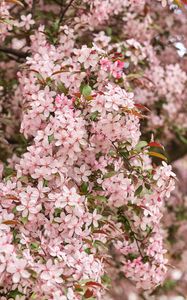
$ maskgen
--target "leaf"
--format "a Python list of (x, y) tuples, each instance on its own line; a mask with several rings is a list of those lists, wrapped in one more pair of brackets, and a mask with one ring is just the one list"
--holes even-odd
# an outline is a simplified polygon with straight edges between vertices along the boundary
[(142, 115), (141, 113), (134, 109), (130, 109), (132, 110), (126, 108), (125, 106), (123, 109), (122, 107), (122, 111), (135, 116), (139, 118), (140, 119), (147, 117), (147, 116)]
[(149, 184), (145, 183), (145, 185), (146, 189), (150, 190), (151, 186)]
[(116, 173), (115, 171), (110, 171), (112, 172), (107, 173), (102, 177), (105, 178), (109, 178), (117, 174)]
[(167, 159), (164, 155), (160, 153), (154, 152), (150, 151), (152, 152), (148, 152), (148, 155), (155, 157), (157, 157), (166, 161), (167, 161)]
[(89, 101), (93, 100), (93, 96), (91, 95), (87, 96), (85, 96), (85, 98), (88, 102)]
[(164, 146), (157, 142), (151, 142), (147, 144), (149, 145), (147, 146), (151, 147), (155, 147), (159, 148), (164, 149)]
[(7, 177), (13, 175), (14, 171), (13, 169), (5, 166), (4, 171), (4, 176)]
[(82, 97), (81, 96), (81, 93), (79, 91), (78, 93), (74, 93), (73, 95), (78, 98)]
[(107, 233), (103, 230), (95, 230), (92, 232), (98, 234), (96, 233), (100, 234), (104, 234), (107, 235)]
[(84, 294), (84, 297), (87, 299), (92, 297), (93, 295), (93, 291), (89, 289), (88, 288)]
[(16, 196), (7, 194), (5, 198), (2, 199), (4, 200), (8, 200), (20, 202), (20, 201)]
[(24, 5), (21, 1), (17, 0), (6, 0), (6, 2), (17, 4), (23, 7), (24, 7)]
[(142, 193), (143, 187), (141, 184), (136, 190), (134, 195), (136, 196), (140, 195), (141, 191)]
[(21, 221), (24, 225), (27, 224), (28, 220), (28, 217), (21, 217)]
[(16, 289), (14, 290), (12, 290), (12, 291), (8, 293), (8, 299), (11, 298), (16, 299), (16, 296), (21, 296), (24, 294), (18, 291), (20, 290)]
[(30, 244), (30, 246), (31, 250), (36, 251), (38, 251), (39, 247), (39, 244), (38, 243), (34, 243), (34, 242)]
[(89, 281), (88, 283), (87, 281), (85, 285), (87, 286), (91, 286), (102, 287), (102, 285), (101, 284), (97, 282)]
[(92, 92), (92, 88), (88, 85), (85, 85), (82, 89), (82, 93), (84, 97), (86, 97), (90, 96)]
[(145, 141), (141, 141), (136, 145), (135, 149), (138, 151), (142, 151), (140, 150), (148, 145), (149, 144)]
[(54, 139), (54, 135), (53, 134), (49, 136), (48, 135), (48, 139), (49, 145)]
[(85, 194), (84, 195), (88, 193), (88, 188), (89, 186), (87, 182), (83, 182), (80, 187), (80, 190), (81, 194)]
[(187, 4), (187, 2), (184, 0), (174, 0), (174, 3), (177, 5), (181, 8), (182, 8), (183, 4)]
[(20, 223), (16, 220), (6, 220), (2, 222), (3, 224), (10, 225), (17, 225)]
[(99, 112), (97, 111), (96, 111), (90, 114), (90, 120), (95, 122), (95, 120), (96, 122), (99, 116)]
[(147, 111), (150, 111), (147, 107), (141, 104), (137, 103), (133, 105), (135, 105), (135, 107), (137, 107), (139, 109), (143, 109)]
[(60, 82), (58, 82), (57, 85), (58, 92), (63, 93), (66, 95), (68, 93), (68, 89), (65, 87), (64, 83)]
[(95, 199), (103, 202), (107, 202), (109, 200), (104, 196), (99, 195), (94, 197)]
[(187, 144), (187, 139), (182, 135), (178, 134), (178, 136), (181, 142), (184, 142), (182, 143)]
[(143, 77), (142, 76), (142, 74), (138, 73), (132, 73), (127, 75), (127, 79), (132, 80), (139, 78)]

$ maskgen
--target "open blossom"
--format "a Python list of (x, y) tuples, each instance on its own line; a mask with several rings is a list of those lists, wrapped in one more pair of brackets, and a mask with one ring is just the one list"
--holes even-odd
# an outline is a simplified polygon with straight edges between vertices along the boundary
[(41, 273), (40, 277), (42, 277), (40, 278), (48, 283), (46, 284), (53, 285), (55, 283), (62, 283), (63, 281), (64, 280), (60, 277), (63, 273), (63, 270), (58, 268), (57, 266), (53, 265), (51, 260), (48, 260), (46, 264), (45, 268)]
[(30, 276), (29, 272), (26, 270), (27, 262), (26, 260), (22, 259), (15, 259), (8, 265), (7, 270), (7, 272), (11, 274), (12, 274), (12, 279), (14, 283), (18, 283), (21, 279), (21, 278), (28, 279)]
[[(174, 177), (176, 176), (174, 172), (172, 172), (172, 170), (171, 166), (166, 164), (163, 160), (162, 165), (157, 171), (153, 177), (157, 182), (158, 187), (161, 188), (164, 184), (165, 186), (165, 182), (167, 182), (170, 177), (176, 178)], [(173, 187), (174, 189), (174, 184)]]
[(21, 15), (21, 22), (19, 24), (20, 27), (25, 27), (26, 30), (28, 30), (32, 27), (31, 26), (35, 24), (35, 22), (32, 18), (32, 14), (28, 14), (27, 16), (23, 15)]

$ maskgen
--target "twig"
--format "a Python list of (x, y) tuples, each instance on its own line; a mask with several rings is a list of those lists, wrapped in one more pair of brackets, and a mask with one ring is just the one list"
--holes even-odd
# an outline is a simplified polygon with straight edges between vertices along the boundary
[(33, 0), (33, 2), (31, 10), (32, 17), (34, 18), (36, 6), (37, 0)]
[(63, 9), (65, 10), (62, 10), (59, 22), (59, 25), (61, 23), (66, 13), (72, 4), (75, 0), (70, 0), (69, 4)]
[(23, 52), (19, 50), (13, 49), (12, 48), (0, 47), (0, 52), (6, 53), (8, 55), (12, 55), (17, 57), (21, 59), (21, 58), (25, 59), (26, 57), (30, 55), (30, 53), (28, 52)]

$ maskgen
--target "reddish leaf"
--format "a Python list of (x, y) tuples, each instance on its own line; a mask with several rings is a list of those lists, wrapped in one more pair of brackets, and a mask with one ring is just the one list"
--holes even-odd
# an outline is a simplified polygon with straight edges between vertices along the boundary
[(84, 285), (88, 286), (92, 286), (101, 287), (103, 286), (97, 282), (93, 282), (91, 281), (89, 282), (88, 282)]
[(164, 148), (160, 143), (156, 142), (150, 142), (148, 145), (148, 146), (153, 147), (162, 148), (163, 149)]
[(19, 202), (20, 202), (18, 198), (16, 196), (12, 195), (5, 195), (7, 196), (3, 199), (8, 200)]
[(147, 107), (139, 103), (136, 103), (135, 106), (140, 109), (144, 109), (145, 110), (150, 111)]
[(7, 2), (17, 4), (23, 7), (24, 7), (24, 5), (21, 1), (17, 0), (6, 0)]
[(125, 107), (121, 109), (123, 110), (122, 111), (127, 113), (130, 114), (131, 114), (141, 119), (142, 118), (146, 117), (144, 116), (139, 112), (136, 110), (132, 110), (134, 109), (130, 110)]
[(94, 230), (93, 233), (97, 233), (106, 234), (107, 236), (107, 233), (103, 230)]
[(79, 91), (78, 93), (74, 93), (74, 96), (80, 98), (81, 97), (81, 93)]
[(86, 298), (91, 298), (93, 295), (93, 291), (89, 289), (87, 289), (84, 295), (85, 298), (88, 299)]
[(75, 289), (81, 289), (81, 286), (78, 284), (76, 284), (74, 285)]
[(20, 223), (16, 220), (6, 220), (2, 222), (4, 223), (2, 224), (11, 225), (17, 225)]

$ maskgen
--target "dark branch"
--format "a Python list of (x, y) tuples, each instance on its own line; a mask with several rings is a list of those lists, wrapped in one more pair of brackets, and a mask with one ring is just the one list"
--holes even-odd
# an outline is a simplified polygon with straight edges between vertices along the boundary
[(20, 50), (12, 49), (13, 48), (0, 47), (0, 52), (2, 52), (8, 55), (10, 54), (19, 58), (24, 58), (24, 59), (31, 54), (28, 52), (24, 52)]
[(31, 10), (32, 17), (34, 18), (35, 15), (36, 5), (37, 0), (33, 0), (33, 2)]
[(69, 4), (64, 8), (61, 12), (59, 23), (61, 23), (66, 13), (75, 0), (70, 0)]

